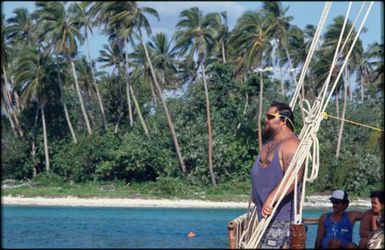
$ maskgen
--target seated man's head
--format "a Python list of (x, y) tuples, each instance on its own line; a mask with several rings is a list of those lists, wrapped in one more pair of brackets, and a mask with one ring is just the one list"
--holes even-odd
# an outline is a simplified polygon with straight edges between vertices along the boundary
[(377, 214), (384, 210), (384, 191), (375, 191), (370, 194), (371, 201), (372, 207), (372, 211)]
[(348, 194), (344, 191), (342, 190), (335, 190), (329, 199), (331, 202), (333, 206), (333, 211), (336, 212), (347, 209), (347, 208), (349, 204)]

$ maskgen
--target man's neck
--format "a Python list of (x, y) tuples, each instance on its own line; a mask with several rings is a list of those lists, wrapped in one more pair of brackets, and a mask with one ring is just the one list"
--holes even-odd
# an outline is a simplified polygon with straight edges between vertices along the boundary
[(287, 130), (281, 130), (280, 132), (276, 133), (274, 137), (273, 136), (273, 141), (275, 144), (278, 143), (291, 136), (291, 131)]

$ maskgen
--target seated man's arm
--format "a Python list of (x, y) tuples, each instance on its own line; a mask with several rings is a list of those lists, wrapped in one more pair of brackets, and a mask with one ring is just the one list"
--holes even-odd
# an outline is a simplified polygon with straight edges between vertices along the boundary
[(324, 234), (324, 223), (326, 216), (324, 213), (320, 218), (319, 221), (317, 230), (317, 234), (315, 242), (315, 244), (314, 248), (317, 249), (321, 248), (321, 244)]

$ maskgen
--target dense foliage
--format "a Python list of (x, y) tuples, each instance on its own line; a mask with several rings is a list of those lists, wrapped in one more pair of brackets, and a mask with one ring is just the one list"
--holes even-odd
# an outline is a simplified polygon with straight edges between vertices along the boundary
[[(261, 107), (264, 111), (273, 100), (289, 103), (295, 87), (290, 74), (279, 80), (270, 71), (261, 75), (251, 70), (257, 66), (275, 66), (264, 50), (270, 46), (252, 48), (260, 58), (248, 62), (247, 45), (234, 46), (243, 39), (231, 38), (231, 32), (217, 28), (221, 21), (220, 15), (207, 15), (206, 28), (212, 33), (198, 52), (190, 47), (180, 28), (178, 44), (183, 47), (178, 55), (170, 47), (174, 42), (163, 35), (154, 36), (148, 43), (141, 43), (141, 25), (147, 24), (139, 17), (121, 19), (120, 10), (136, 9), (140, 13), (155, 14), (155, 10), (138, 8), (135, 2), (114, 7), (114, 2), (97, 2), (71, 3), (71, 8), (66, 9), (61, 2), (37, 2), (37, 15), (27, 13), (25, 9), (15, 10), (15, 17), (6, 21), (2, 19), (2, 46), (2, 88), (2, 144), (1, 157), (2, 179), (33, 179), (36, 185), (50, 185), (51, 181), (57, 183), (94, 183), (153, 184), (154, 195), (175, 194), (185, 195), (196, 187), (209, 187), (213, 185), (208, 164), (207, 104), (202, 74), (205, 70), (212, 128), (213, 170), (219, 190), (233, 189), (247, 193), (250, 188), (249, 171), (258, 154), (258, 114)], [(342, 188), (353, 194), (367, 197), (370, 191), (383, 188), (384, 168), (383, 132), (345, 123), (340, 152), (336, 152), (341, 121), (329, 119), (323, 121), (319, 133), (321, 162), (319, 176), (308, 188), (308, 192), (328, 192), (334, 188)], [(343, 97), (344, 84), (340, 84), (329, 104), (327, 112), (348, 119), (383, 128), (384, 103), (383, 88), (383, 58), (377, 54), (382, 45), (374, 44), (364, 53), (360, 42), (356, 50), (357, 58), (351, 60), (348, 73), (357, 88), (349, 88), (350, 98)], [(89, 66), (89, 62), (78, 54), (77, 47), (64, 45), (78, 42), (85, 38), (86, 20), (94, 26), (101, 26), (112, 42), (100, 54), (99, 61), (111, 68), (111, 74)], [(305, 97), (312, 101), (319, 91), (325, 72), (320, 65), (331, 59), (321, 51), (315, 57), (306, 82)], [(62, 11), (63, 19), (67, 15), (76, 20), (68, 31), (69, 37), (61, 37), (57, 30), (50, 15)], [(289, 39), (280, 43), (286, 44), (288, 55), (298, 59), (296, 46), (300, 30), (291, 25), (286, 31)], [(177, 155), (177, 146), (170, 127), (171, 122), (175, 130), (175, 134), (186, 169), (185, 174)], [(302, 128), (301, 110), (297, 107), (295, 111), (297, 134)], [(289, 61), (277, 49), (276, 57), (284, 67), (289, 67)], [(338, 39), (329, 34), (323, 48), (333, 46), (331, 41)], [(272, 33), (265, 42), (275, 44), (278, 33)], [(32, 46), (36, 47), (28, 52), (36, 61), (28, 60), (23, 53)], [(126, 32), (119, 24), (125, 22), (135, 28)], [(272, 18), (265, 8), (255, 13)], [(263, 107), (258, 104), (263, 80)], [(30, 17), (31, 26), (19, 25), (26, 21), (23, 16)], [(82, 19), (79, 10), (85, 10), (89, 19)], [(341, 28), (336, 20), (328, 29)], [(134, 49), (133, 54), (126, 51), (129, 43)], [(244, 16), (241, 26), (252, 21)], [(343, 100), (346, 100), (346, 110), (341, 112)], [(41, 70), (36, 75), (30, 74), (34, 68)], [(226, 57), (222, 54), (221, 43), (226, 49)], [(33, 36), (29, 38), (26, 31), (27, 27)], [(235, 27), (234, 34), (241, 35)], [(158, 85), (163, 89), (160, 96)], [(35, 39), (31, 45), (28, 39)], [(59, 43), (67, 39), (68, 43)], [(193, 58), (194, 52), (199, 58)]]

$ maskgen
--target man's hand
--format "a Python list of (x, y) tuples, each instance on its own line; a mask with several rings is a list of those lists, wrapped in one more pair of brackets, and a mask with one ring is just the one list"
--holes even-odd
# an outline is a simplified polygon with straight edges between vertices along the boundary
[(272, 210), (273, 210), (271, 202), (272, 201), (268, 198), (267, 198), (262, 208), (262, 209), (261, 213), (263, 218), (265, 218), (272, 214)]

